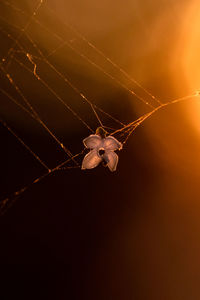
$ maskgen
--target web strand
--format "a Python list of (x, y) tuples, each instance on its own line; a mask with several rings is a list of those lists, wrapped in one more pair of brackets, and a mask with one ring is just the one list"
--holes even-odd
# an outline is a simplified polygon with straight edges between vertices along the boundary
[[(200, 97), (199, 91), (198, 91), (194, 93), (194, 94), (179, 98), (175, 99), (171, 101), (161, 105), (150, 112), (142, 116), (133, 122), (127, 125), (122, 129), (117, 130), (110, 134), (113, 135), (128, 129), (129, 133), (128, 137), (135, 131), (137, 127), (159, 110), (172, 104), (178, 103), (184, 101), (198, 97)], [(51, 174), (60, 169), (62, 170), (63, 166), (70, 162), (71, 160), (76, 158), (84, 153), (85, 149), (83, 149), (83, 151), (77, 154), (53, 168), (43, 175), (35, 179), (33, 182), (14, 193), (11, 197), (7, 197), (0, 202), (0, 212), (4, 213), (7, 206), (9, 202), (12, 198), (16, 199), (16, 197), (21, 195), (23, 193), (31, 186), (39, 182)], [(128, 138), (122, 143), (124, 144), (126, 143)], [(13, 202), (11, 202), (8, 207), (10, 207), (11, 203), (13, 204)], [(67, 169), (69, 168), (65, 168), (65, 170)]]
[[(49, 67), (67, 84), (81, 97), (84, 101), (90, 105), (99, 123), (103, 128), (104, 126), (97, 113), (96, 109), (98, 109), (97, 105), (93, 104), (83, 93), (83, 92), (78, 89), (70, 80), (59, 71), (58, 71), (56, 67), (51, 64), (38, 47), (30, 37), (30, 36), (27, 35), (27, 37), (32, 44), (34, 48), (38, 51), (40, 55)], [(34, 66), (35, 72), (36, 70), (36, 65), (33, 61)], [(115, 121), (120, 122), (116, 119), (114, 119)], [(104, 112), (103, 110), (100, 111)]]
[[(80, 95), (82, 99), (86, 101), (91, 107), (100, 125), (100, 126), (105, 127), (99, 117), (96, 110), (98, 110), (122, 126), (124, 126), (124, 124), (120, 121), (106, 112), (95, 104), (90, 102), (83, 94), (80, 90), (79, 90), (60, 72), (51, 64), (47, 61), (46, 62), (68, 85), (69, 85)], [(33, 71), (32, 71), (19, 61), (20, 60), (15, 59), (19, 64), (25, 68), (30, 72), (32, 72), (35, 77), (39, 80), (41, 81), (37, 73), (37, 64), (33, 61), (33, 57), (36, 59), (42, 60), (42, 58), (40, 57), (33, 56), (25, 51), (19, 42), (16, 42), (21, 50), (13, 50), (14, 53), (22, 53), (26, 56), (33, 66)], [(39, 49), (29, 36), (29, 40), (33, 45), (39, 53), (39, 54), (45, 58), (41, 51)], [(13, 40), (15, 40), (12, 36), (6, 32), (7, 31), (2, 30), (4, 34), (7, 34), (7, 36)], [(79, 117), (78, 117), (91, 132), (93, 130)], [(74, 111), (73, 113), (77, 118), (77, 115)], [(63, 100), (62, 104), (63, 103), (66, 107), (66, 105)], [(67, 108), (71, 110), (71, 107), (70, 109), (68, 105)]]
[[(72, 153), (68, 150), (48, 127), (42, 120), (39, 116), (38, 114), (33, 107), (29, 102), (25, 96), (23, 94), (19, 88), (14, 81), (10, 74), (6, 72), (2, 66), (0, 66), (0, 68), (3, 72), (11, 84), (15, 89), (17, 92), (21, 97), (30, 109), (35, 118), (41, 125), (50, 135), (58, 144), (65, 152), (65, 153), (69, 155), (69, 157), (73, 157)], [(74, 161), (75, 163), (77, 162), (75, 161)]]
[[(160, 110), (170, 105), (194, 98), (199, 97), (199, 91), (185, 97), (179, 98), (163, 103), (153, 95), (126, 72), (89, 41), (78, 31), (70, 25), (65, 24), (76, 36), (83, 41), (106, 61), (122, 74), (130, 81), (146, 93), (158, 106), (156, 107), (136, 94), (132, 89), (130, 89), (109, 73), (87, 56), (73, 46), (73, 41), (66, 41), (54, 32), (52, 32), (39, 21), (36, 16), (44, 1), (40, 0), (34, 11), (26, 24), (22, 29), (9, 23), (5, 19), (4, 22), (14, 27), (20, 32), (15, 39), (10, 33), (0, 29), (14, 42), (3, 59), (0, 68), (5, 77), (23, 101), (24, 105), (21, 104), (8, 93), (0, 88), (1, 93), (8, 98), (17, 106), (28, 114), (32, 118), (40, 124), (45, 130), (57, 143), (65, 152), (69, 156), (66, 160), (51, 169), (48, 166), (19, 136), (5, 121), (0, 119), (2, 124), (22, 145), (46, 170), (44, 174), (34, 179), (30, 184), (25, 186), (6, 198), (0, 201), (0, 212), (4, 213), (14, 202), (20, 196), (32, 186), (46, 178), (56, 171), (67, 170), (74, 168), (80, 168), (80, 164), (75, 160), (84, 154), (85, 149), (79, 153), (73, 155), (63, 144), (41, 118), (38, 113), (24, 94), (21, 89), (16, 83), (13, 77), (8, 70), (13, 60), (22, 68), (33, 75), (34, 79), (37, 79), (45, 89), (51, 93), (53, 97), (63, 104), (65, 108), (79, 120), (81, 125), (84, 125), (90, 132), (94, 133), (94, 131), (77, 112), (72, 109), (45, 80), (41, 75), (37, 64), (37, 60), (41, 60), (47, 66), (51, 68), (67, 85), (71, 87), (81, 99), (91, 107), (91, 112), (95, 117), (99, 125), (110, 130), (110, 135), (124, 134), (122, 143), (125, 145), (130, 137), (134, 132), (143, 122), (151, 117)], [(67, 46), (87, 62), (92, 65), (108, 77), (117, 83), (117, 85), (122, 87), (129, 91), (133, 96), (138, 98), (152, 109), (150, 112), (146, 113), (132, 122), (125, 124), (108, 113), (94, 103), (84, 95), (81, 90), (72, 83), (71, 79), (63, 75), (48, 59), (51, 55), (55, 54), (59, 48)], [(32, 22), (36, 23), (58, 39), (62, 43), (47, 55), (44, 55), (40, 48), (27, 32), (29, 27)], [(21, 45), (20, 40), (22, 37), (27, 38), (33, 47), (37, 51), (38, 56), (33, 55), (30, 50), (29, 52)], [(106, 126), (100, 116), (100, 112), (120, 125), (120, 128), (114, 129)], [(25, 55), (27, 61), (31, 66), (29, 69), (26, 65), (16, 57), (15, 53), (21, 53)], [(22, 14), (27, 15), (23, 10), (19, 9), (5, 0), (4, 3), (16, 10)], [(76, 163), (72, 167), (67, 164), (72, 162)], [(47, 7), (58, 19), (58, 16), (47, 6)]]
[[(7, 197), (0, 201), (0, 215), (2, 215), (13, 205), (17, 198), (17, 197), (21, 195), (26, 191), (32, 186), (40, 182), (47, 177), (57, 171), (62, 170), (62, 169), (64, 166), (65, 165), (73, 159), (74, 160), (78, 157), (83, 154), (85, 150), (83, 150), (83, 151), (73, 156), (73, 158), (68, 159), (58, 165), (52, 169), (48, 170), (48, 172), (47, 172), (33, 180), (29, 185), (27, 185), (13, 193), (13, 194)], [(70, 166), (69, 169), (71, 168)]]
[(138, 82), (134, 79), (124, 70), (119, 66), (112, 60), (108, 57), (92, 43), (83, 35), (76, 29), (72, 26), (62, 21), (52, 9), (47, 6), (47, 7), (51, 12), (53, 14), (67, 27), (72, 31), (90, 47), (93, 49), (101, 56), (107, 61), (114, 67), (119, 71), (128, 79), (133, 83), (139, 87), (141, 89), (154, 100), (159, 104), (161, 105), (162, 103), (159, 99), (152, 94)]
[[(196, 92), (190, 95), (178, 98), (175, 99), (168, 102), (164, 103), (156, 108), (150, 112), (142, 116), (136, 120), (123, 127), (123, 129), (119, 129), (110, 134), (113, 135), (114, 135), (123, 131), (127, 129), (132, 128), (132, 129), (128, 137), (133, 133), (133, 131), (147, 119), (153, 115), (155, 113), (161, 109), (170, 105), (174, 104), (191, 99), (198, 97), (200, 97), (199, 91), (196, 91)], [(124, 144), (126, 143), (128, 138), (123, 142)]]
[[(126, 90), (133, 96), (134, 96), (145, 104), (151, 108), (155, 107), (146, 100), (140, 96), (131, 89), (129, 88), (103, 69), (102, 67), (98, 65), (89, 58), (82, 53), (76, 49), (72, 45), (73, 40), (69, 42), (65, 41), (58, 34), (54, 33), (53, 34), (58, 40), (62, 41), (61, 45), (54, 50), (49, 53), (48, 57), (52, 55), (59, 49), (65, 46), (66, 45), (71, 49), (77, 54), (89, 63), (99, 70), (108, 77), (114, 81), (120, 86)], [(109, 58), (105, 56), (105, 54), (96, 47), (90, 42), (79, 32), (71, 26), (65, 23), (63, 24), (70, 29), (73, 32), (90, 47), (94, 50), (108, 62), (120, 72), (133, 83), (135, 84), (154, 100), (158, 103), (161, 104), (161, 102), (154, 96), (149, 92), (140, 84), (134, 79), (132, 78), (120, 67)], [(44, 25), (35, 18), (32, 19), (40, 26), (47, 31), (50, 31)], [(55, 14), (51, 9), (47, 7), (49, 10)], [(11, 7), (13, 8), (13, 4)]]
[(37, 13), (41, 7), (43, 3), (44, 0), (39, 0), (39, 2), (34, 10), (34, 11), (30, 17), (28, 21), (25, 25), (21, 30), (15, 41), (8, 51), (6, 56), (3, 59), (4, 62), (8, 60), (8, 59), (11, 54), (11, 57), (9, 61), (9, 63), (11, 62), (12, 58), (12, 52), (14, 49), (18, 41), (23, 35), (24, 33), (28, 28), (32, 21), (33, 17), (35, 17)]
[[(26, 56), (33, 66), (33, 71), (32, 71), (19, 61), (20, 60), (15, 59), (19, 64), (25, 68), (30, 72), (32, 72), (35, 77), (39, 80), (42, 81), (42, 80), (37, 73), (37, 64), (32, 60), (34, 59), (45, 60), (45, 61), (51, 69), (55, 71), (71, 88), (84, 100), (90, 105), (100, 125), (100, 126), (105, 127), (100, 119), (98, 114), (96, 110), (98, 110), (122, 126), (124, 126), (124, 124), (120, 121), (106, 112), (95, 104), (88, 100), (88, 98), (76, 87), (59, 71), (47, 60), (43, 54), (36, 45), (31, 38), (27, 36), (34, 47), (38, 51), (41, 56), (42, 57), (37, 57), (30, 54), (25, 51), (22, 46), (18, 43), (18, 45), (21, 50), (12, 50), (16, 53), (22, 53)], [(88, 129), (92, 132), (94, 131), (78, 116), (76, 112), (72, 111), (72, 110), (68, 105), (67, 107)], [(8, 37), (14, 39), (11, 35), (8, 35)], [(62, 102), (66, 107), (66, 102), (65, 104), (63, 100)]]

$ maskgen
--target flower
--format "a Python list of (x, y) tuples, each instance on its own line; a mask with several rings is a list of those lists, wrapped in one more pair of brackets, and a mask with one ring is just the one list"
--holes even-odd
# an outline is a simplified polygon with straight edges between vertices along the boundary
[(115, 138), (111, 136), (105, 137), (103, 137), (97, 134), (93, 134), (83, 140), (83, 143), (86, 148), (90, 149), (90, 152), (87, 154), (85, 156), (82, 163), (82, 169), (91, 169), (97, 167), (100, 163), (101, 162), (105, 162), (108, 167), (111, 171), (115, 171), (118, 163), (118, 155), (113, 151), (117, 150), (121, 150), (122, 148), (122, 144)]

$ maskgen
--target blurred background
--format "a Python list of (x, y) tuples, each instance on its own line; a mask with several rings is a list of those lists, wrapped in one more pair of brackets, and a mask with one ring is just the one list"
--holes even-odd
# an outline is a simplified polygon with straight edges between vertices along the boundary
[[(13, 299), (13, 295), (28, 299), (79, 299), (182, 300), (200, 300), (199, 278), (200, 274), (200, 170), (200, 127), (199, 123), (200, 109), (199, 98), (194, 98), (165, 108), (156, 113), (133, 132), (119, 155), (118, 170), (114, 174), (101, 166), (84, 172), (79, 169), (72, 169), (55, 172), (14, 199), (14, 203), (0, 219), (0, 295), (2, 299)], [(56, 97), (55, 92), (95, 131), (98, 124), (91, 107), (60, 78), (45, 61), (45, 57), (91, 101), (125, 124), (133, 121), (151, 109), (118, 83), (125, 85), (154, 106), (156, 102), (135, 84), (129, 80), (86, 42), (85, 38), (123, 69), (162, 102), (191, 94), (200, 88), (200, 54), (200, 5), (198, 0), (159, 0), (77, 1), (45, 0), (38, 9), (39, 1), (21, 0), (1, 0), (0, 7), (1, 64), (46, 124), (72, 153), (78, 153), (83, 150), (82, 140), (91, 133)], [(2, 90), (24, 106), (24, 101), (10, 83), (1, 68), (0, 116), (51, 169), (66, 159), (66, 155), (44, 129), (12, 101)], [(1, 199), (26, 186), (46, 171), (5, 127), (1, 124), (1, 181)], [(37, 73), (47, 86), (33, 76), (33, 65), (24, 53), (31, 54), (37, 66)], [(119, 128), (119, 124), (100, 113), (100, 120), (109, 127)], [(114, 77), (115, 81), (85, 59), (83, 55)], [(15, 52), (7, 52), (14, 46)], [(44, 54), (42, 60), (39, 50)], [(16, 39), (23, 48), (23, 53)]]

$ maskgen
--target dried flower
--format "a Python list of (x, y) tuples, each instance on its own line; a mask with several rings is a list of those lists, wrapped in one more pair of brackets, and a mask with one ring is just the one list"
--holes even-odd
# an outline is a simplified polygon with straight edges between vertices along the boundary
[(115, 138), (111, 136), (105, 137), (101, 135), (97, 134), (93, 134), (83, 140), (83, 144), (84, 144), (86, 148), (90, 149), (90, 152), (87, 154), (85, 156), (82, 163), (82, 169), (91, 169), (97, 167), (101, 162), (105, 162), (108, 167), (111, 171), (115, 171), (118, 163), (118, 156), (114, 151), (123, 149), (122, 148), (122, 144)]

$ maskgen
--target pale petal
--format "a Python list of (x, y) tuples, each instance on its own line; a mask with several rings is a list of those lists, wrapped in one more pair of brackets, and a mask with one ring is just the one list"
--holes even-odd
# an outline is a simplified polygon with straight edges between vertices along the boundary
[(82, 169), (91, 169), (97, 167), (102, 160), (102, 159), (98, 154), (98, 153), (95, 148), (94, 150), (91, 150), (84, 158), (82, 164)]
[(100, 148), (102, 143), (102, 138), (98, 135), (93, 134), (83, 140), (83, 144), (84, 144), (86, 148), (92, 149), (96, 148)]
[(109, 136), (104, 139), (103, 140), (103, 148), (106, 150), (111, 150), (113, 151), (122, 149), (122, 144), (115, 138), (111, 136)]
[(103, 156), (103, 157), (106, 162), (108, 167), (109, 167), (110, 171), (116, 171), (117, 166), (118, 162), (118, 156), (115, 152), (111, 151), (106, 151), (104, 155)]

